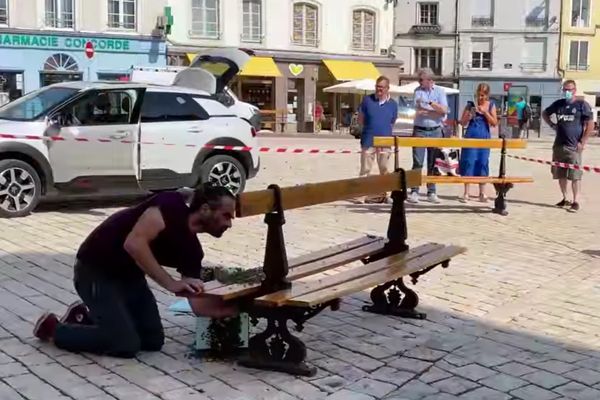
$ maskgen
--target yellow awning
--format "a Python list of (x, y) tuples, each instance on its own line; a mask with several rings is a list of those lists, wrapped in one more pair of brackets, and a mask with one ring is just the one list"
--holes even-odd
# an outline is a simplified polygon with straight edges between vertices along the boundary
[(363, 79), (376, 79), (381, 75), (373, 63), (360, 61), (338, 60), (322, 60), (337, 81), (349, 81)]
[[(273, 77), (281, 77), (282, 75), (279, 69), (271, 57), (264, 57), (252, 56), (248, 62), (239, 74), (243, 76)], [(187, 53), (186, 55), (188, 59), (191, 63), (197, 55), (196, 53)]]
[(279, 69), (271, 57), (263, 57), (253, 56), (238, 75), (245, 76), (273, 77), (281, 77), (282, 75)]

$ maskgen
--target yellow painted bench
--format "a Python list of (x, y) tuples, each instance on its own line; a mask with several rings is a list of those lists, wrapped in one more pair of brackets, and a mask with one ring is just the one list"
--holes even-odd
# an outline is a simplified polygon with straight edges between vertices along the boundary
[[(404, 206), (408, 188), (422, 183), (421, 171), (397, 171), (390, 174), (280, 188), (274, 184), (265, 190), (244, 193), (237, 196), (237, 218), (264, 214), (268, 228), (263, 266), (264, 278), (261, 283), (225, 284), (215, 281), (205, 282), (205, 294), (225, 301), (238, 303), (243, 311), (248, 313), (255, 324), (259, 318), (267, 319), (266, 330), (249, 338), (248, 353), (238, 361), (245, 367), (272, 370), (307, 376), (315, 375), (316, 370), (305, 363), (307, 352), (303, 342), (288, 331), (287, 323), (292, 320), (300, 331), (305, 322), (326, 308), (338, 309), (341, 297), (371, 288), (371, 304), (364, 306), (363, 311), (410, 318), (425, 318), (425, 314), (417, 312), (418, 298), (417, 293), (407, 287), (403, 279), (409, 277), (414, 285), (419, 277), (439, 265), (447, 268), (452, 257), (466, 252), (463, 247), (433, 243), (426, 243), (410, 249), (406, 242), (408, 233)], [(386, 237), (366, 235), (357, 239), (288, 260), (282, 226), (285, 222), (284, 211), (391, 191), (393, 200)], [(361, 260), (364, 264), (340, 271), (335, 268)], [(316, 275), (327, 271), (327, 276)]]
[(508, 192), (515, 184), (530, 183), (534, 182), (533, 177), (516, 177), (506, 176), (506, 155), (507, 149), (525, 149), (528, 141), (521, 139), (478, 139), (456, 138), (434, 138), (400, 137), (374, 137), (374, 147), (394, 148), (396, 169), (398, 166), (398, 148), (405, 147), (448, 148), (478, 148), (501, 149), (501, 154), (499, 172), (499, 177), (473, 177), (451, 176), (425, 176), (421, 184), (433, 183), (438, 184), (481, 184), (488, 183), (493, 184), (497, 195), (494, 204), (493, 212), (502, 215), (508, 215), (506, 200), (506, 196)]

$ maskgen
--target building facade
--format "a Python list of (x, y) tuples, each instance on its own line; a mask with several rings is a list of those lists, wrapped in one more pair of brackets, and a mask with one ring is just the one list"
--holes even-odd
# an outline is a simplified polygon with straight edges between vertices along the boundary
[(560, 71), (565, 79), (574, 79), (577, 83), (578, 91), (595, 110), (595, 118), (597, 122), (600, 114), (600, 95), (587, 93), (600, 93), (600, 36), (599, 32), (600, 22), (600, 0), (564, 0), (562, 14), (562, 31), (559, 58)]
[(458, 69), (455, 61), (458, 47), (457, 34), (457, 14), (458, 0), (448, 0), (436, 2), (413, 0), (400, 2), (396, 8), (394, 49), (397, 57), (404, 62), (400, 75), (401, 81), (411, 82), (415, 80), (417, 71), (422, 68), (430, 68), (436, 76), (436, 83), (451, 87), (458, 86)]
[(517, 114), (513, 104), (520, 95), (531, 105), (535, 119), (541, 111), (560, 96), (561, 77), (557, 66), (560, 26), (561, 0), (460, 0), (458, 10), (458, 33), (459, 49), (457, 61), (459, 67), (460, 105), (461, 110), (473, 98), (478, 83), (483, 82), (490, 84), (492, 97), (505, 116), (513, 117)]
[[(166, 43), (161, 31), (156, 29), (158, 17), (163, 15), (167, 0), (0, 0), (0, 90), (4, 103), (8, 96), (11, 100), (42, 86), (62, 81), (73, 80), (118, 79), (126, 77), (131, 66), (166, 66)], [(94, 52), (92, 58), (87, 58), (85, 48), (88, 41), (93, 44)]]
[(187, 65), (196, 54), (207, 48), (218, 47), (235, 47), (251, 49), (255, 55), (232, 87), (241, 99), (253, 103), (266, 112), (271, 112), (293, 130), (312, 131), (314, 124), (314, 111), (317, 101), (323, 106), (325, 116), (324, 129), (337, 128), (357, 106), (358, 96), (336, 96), (324, 93), (323, 88), (341, 81), (364, 78), (374, 78), (381, 73), (386, 75), (397, 84), (399, 63), (390, 52), (393, 39), (393, 6), (381, 0), (170, 0), (174, 22), (168, 41), (169, 65)]

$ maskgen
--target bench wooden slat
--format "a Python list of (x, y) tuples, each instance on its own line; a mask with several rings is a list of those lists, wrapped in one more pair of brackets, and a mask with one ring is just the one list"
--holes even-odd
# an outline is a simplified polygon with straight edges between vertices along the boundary
[(346, 242), (313, 252), (289, 259), (288, 263), (290, 270), (301, 265), (317, 261), (322, 259), (327, 258), (346, 251), (351, 250), (377, 242), (378, 243), (384, 243), (386, 239), (380, 236), (368, 235), (367, 236)]
[[(356, 261), (380, 251), (384, 245), (384, 241), (379, 242), (375, 242), (336, 255), (299, 266), (289, 270), (288, 277), (289, 280), (295, 280), (330, 269)], [(253, 284), (235, 284), (219, 287), (212, 290), (206, 290), (205, 295), (220, 297), (222, 299), (226, 301), (256, 293), (260, 289), (260, 284)]]
[[(282, 206), (286, 210), (333, 202), (369, 195), (374, 193), (401, 190), (400, 173), (396, 172), (389, 174), (317, 183), (281, 188)], [(268, 213), (274, 211), (275, 197), (273, 189), (243, 193), (238, 196), (236, 217), (244, 217)], [(416, 187), (421, 186), (422, 178), (420, 171), (406, 171), (407, 187)]]
[(424, 184), (428, 183), (443, 184), (470, 183), (476, 184), (481, 183), (496, 183), (500, 184), (507, 183), (533, 183), (534, 179), (531, 177), (506, 177), (502, 178), (496, 177), (476, 177), (468, 176), (470, 177), (452, 176), (424, 176)]
[[(369, 264), (318, 279), (304, 282), (294, 282), (293, 286), (289, 289), (269, 294), (255, 299), (255, 303), (266, 306), (279, 306), (283, 304), (288, 300), (294, 298), (313, 292), (325, 289), (332, 286), (338, 285), (351, 280), (375, 273), (387, 267), (387, 262), (377, 261)], [(441, 249), (445, 246), (441, 244), (430, 243), (415, 248), (403, 253), (399, 254), (398, 258), (405, 261), (421, 256), (429, 252)]]
[(338, 298), (358, 292), (380, 284), (382, 284), (416, 272), (433, 265), (449, 260), (453, 257), (466, 252), (466, 248), (455, 246), (446, 246), (440, 249), (407, 261), (397, 255), (381, 260), (385, 265), (381, 271), (346, 282), (339, 285), (330, 287), (294, 298), (286, 301), (284, 305), (303, 307), (311, 307)]
[[(346, 251), (351, 250), (374, 243), (384, 244), (385, 240), (383, 237), (371, 235), (366, 235), (366, 236), (340, 244), (293, 258), (288, 261), (288, 266), (290, 270), (299, 266), (313, 262), (333, 256)], [(204, 283), (204, 288), (205, 292), (209, 292), (221, 287), (229, 285), (216, 280), (212, 280)]]
[[(475, 139), (453, 138), (428, 138), (406, 137), (397, 137), (396, 142), (399, 147), (423, 147), (446, 148), (481, 148), (500, 149), (503, 145), (503, 139)], [(522, 139), (506, 139), (506, 149), (525, 149), (527, 146), (527, 141)], [(394, 137), (374, 137), (374, 147), (394, 147)]]

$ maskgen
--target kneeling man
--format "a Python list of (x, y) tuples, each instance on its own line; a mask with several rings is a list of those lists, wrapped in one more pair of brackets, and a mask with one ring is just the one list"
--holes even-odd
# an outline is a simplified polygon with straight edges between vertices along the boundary
[[(218, 318), (235, 315), (235, 307), (201, 295), (204, 289), (200, 278), (201, 264), (204, 254), (197, 235), (204, 232), (218, 238), (231, 227), (235, 212), (235, 197), (224, 187), (206, 186), (195, 191), (189, 207), (182, 193), (166, 192), (155, 195), (138, 205), (115, 213), (97, 227), (82, 244), (78, 252), (74, 270), (74, 286), (84, 303), (74, 303), (60, 320), (54, 313), (46, 313), (38, 320), (33, 335), (44, 341), (51, 341), (59, 348), (75, 352), (88, 352), (119, 357), (134, 357), (140, 350), (159, 351), (164, 343), (164, 332), (155, 298), (146, 281), (146, 274), (169, 292), (188, 297), (193, 310), (198, 315)], [(182, 275), (180, 279), (174, 279), (162, 266), (174, 268)]]

